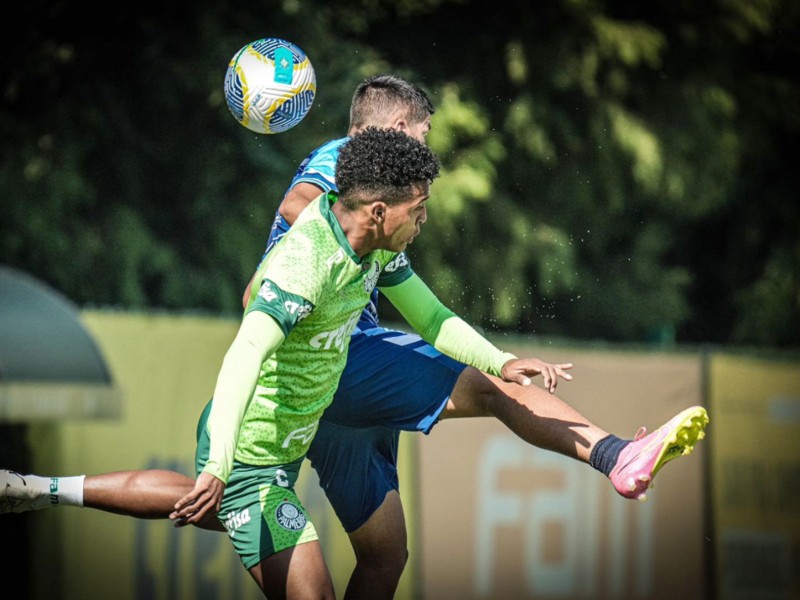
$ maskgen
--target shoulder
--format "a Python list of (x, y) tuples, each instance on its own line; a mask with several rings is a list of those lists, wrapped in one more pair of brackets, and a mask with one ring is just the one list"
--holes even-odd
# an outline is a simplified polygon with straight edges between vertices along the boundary
[(320, 195), (303, 210), (285, 237), (287, 250), (297, 253), (302, 253), (308, 261), (312, 261), (321, 256), (326, 256), (332, 249), (338, 248), (338, 243), (329, 223), (322, 211), (321, 203), (326, 201), (324, 195)]
[(308, 156), (308, 164), (332, 160), (335, 161), (338, 157), (339, 149), (350, 139), (347, 137), (330, 140), (317, 148)]
[(347, 142), (349, 138), (340, 138), (326, 143), (311, 152), (301, 164), (296, 173), (290, 188), (299, 183), (310, 183), (325, 191), (336, 190), (335, 178), (336, 164), (341, 146)]

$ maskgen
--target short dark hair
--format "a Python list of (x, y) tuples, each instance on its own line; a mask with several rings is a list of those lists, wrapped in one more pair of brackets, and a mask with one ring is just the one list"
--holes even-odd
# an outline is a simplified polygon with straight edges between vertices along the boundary
[(342, 204), (353, 211), (360, 202), (380, 200), (390, 205), (397, 204), (409, 199), (413, 193), (413, 187), (421, 183), (429, 183), (439, 176), (439, 161), (435, 154), (424, 144), (397, 130), (369, 127), (351, 138), (341, 147), (336, 168), (336, 179)]
[(359, 129), (367, 127), (386, 127), (386, 119), (400, 107), (406, 107), (408, 120), (417, 123), (423, 121), (435, 112), (431, 101), (426, 93), (422, 88), (395, 75), (385, 74), (370, 77), (364, 80), (356, 89), (352, 99), (350, 113), (350, 127)]

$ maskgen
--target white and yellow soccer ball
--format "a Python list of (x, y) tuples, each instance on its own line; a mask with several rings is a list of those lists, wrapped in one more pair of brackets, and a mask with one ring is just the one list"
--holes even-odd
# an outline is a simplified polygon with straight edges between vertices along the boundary
[(237, 121), (248, 129), (261, 134), (273, 134), (283, 132), (295, 126), (308, 114), (316, 94), (316, 76), (312, 64), (304, 52), (296, 45), (280, 38), (265, 38), (245, 44), (232, 58), (225, 74), (224, 90), (227, 106)]

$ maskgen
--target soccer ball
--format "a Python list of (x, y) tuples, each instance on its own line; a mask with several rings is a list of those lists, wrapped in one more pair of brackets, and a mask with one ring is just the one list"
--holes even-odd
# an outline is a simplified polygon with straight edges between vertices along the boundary
[(238, 122), (252, 131), (263, 134), (273, 134), (286, 131), (299, 123), (310, 111), (316, 92), (316, 76), (312, 65), (305, 53), (293, 43), (277, 38), (265, 38), (246, 44), (233, 56), (227, 69), (224, 82), (224, 92), (228, 108)]

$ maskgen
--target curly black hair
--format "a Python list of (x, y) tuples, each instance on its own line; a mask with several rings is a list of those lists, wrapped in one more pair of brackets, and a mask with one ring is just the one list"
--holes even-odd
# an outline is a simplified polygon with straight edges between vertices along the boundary
[(397, 204), (407, 200), (413, 193), (413, 186), (423, 183), (429, 183), (439, 176), (439, 160), (427, 146), (404, 133), (393, 129), (381, 129), (369, 127), (354, 136), (340, 148), (336, 170), (336, 179), (342, 204), (353, 211), (360, 202), (380, 200), (389, 205)]

